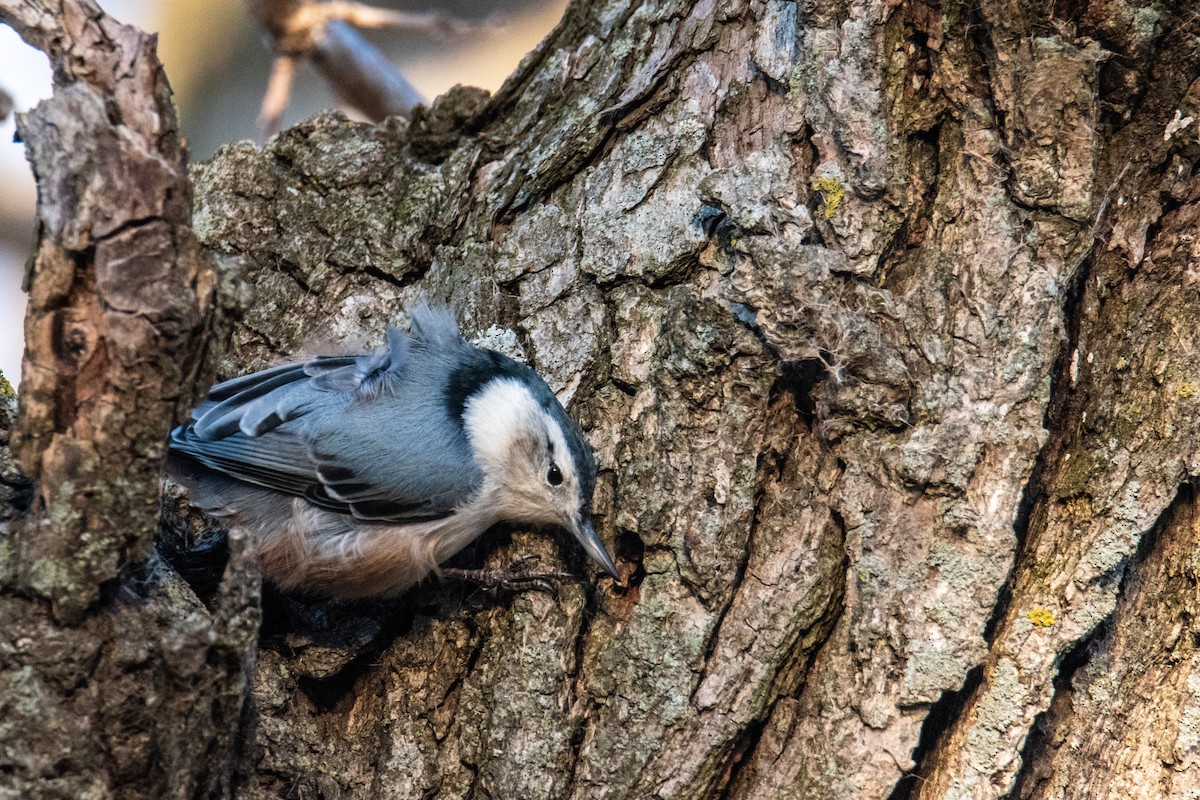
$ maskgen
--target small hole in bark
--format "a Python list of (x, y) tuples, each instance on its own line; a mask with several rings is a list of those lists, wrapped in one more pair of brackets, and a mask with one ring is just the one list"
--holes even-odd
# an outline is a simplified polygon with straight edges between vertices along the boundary
[(638, 535), (630, 531), (623, 531), (618, 534), (615, 543), (615, 552), (618, 562), (629, 562), (636, 565), (626, 582), (627, 588), (631, 588), (640, 584), (646, 573), (643, 567), (643, 561), (645, 550), (645, 544)]
[(617, 555), (623, 560), (631, 561), (640, 565), (644, 554), (645, 546), (640, 537), (635, 533), (628, 531), (622, 531), (618, 536), (616, 542), (616, 547)]
[(79, 356), (85, 353), (87, 349), (87, 332), (79, 328), (72, 328), (67, 333), (65, 343), (66, 351), (73, 355)]
[(57, 333), (53, 345), (56, 356), (62, 361), (77, 365), (84, 360), (89, 350), (89, 331), (84, 327), (76, 323), (67, 323), (56, 326)]
[(299, 687), (312, 702), (319, 712), (333, 711), (341, 700), (351, 694), (357, 680), (372, 667), (366, 660), (353, 662), (332, 676), (325, 678), (300, 677), (298, 681)]
[(828, 365), (833, 356), (823, 353), (821, 358), (806, 359), (799, 361), (789, 361), (781, 363), (781, 371), (776, 383), (777, 390), (791, 394), (797, 410), (806, 423), (811, 426), (815, 419), (816, 405), (811, 393), (829, 372)]

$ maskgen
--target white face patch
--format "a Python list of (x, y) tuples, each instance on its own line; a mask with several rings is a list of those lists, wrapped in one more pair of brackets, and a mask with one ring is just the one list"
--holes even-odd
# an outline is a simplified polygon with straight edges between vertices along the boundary
[(490, 382), (479, 392), (469, 399), (464, 409), (463, 418), (465, 430), (475, 454), (484, 465), (499, 467), (506, 463), (513, 440), (534, 427), (541, 411), (532, 395), (524, 385), (514, 379), (498, 379)]
[[(524, 436), (543, 443), (548, 436), (551, 449), (545, 456), (552, 459), (567, 479), (573, 478), (574, 469), (564, 435), (555, 419), (545, 412), (526, 386), (514, 379), (502, 378), (490, 382), (467, 402), (463, 415), (464, 426), (470, 443), (486, 474), (502, 474), (512, 472), (513, 443)], [(539, 483), (546, 481), (543, 473), (537, 479)]]

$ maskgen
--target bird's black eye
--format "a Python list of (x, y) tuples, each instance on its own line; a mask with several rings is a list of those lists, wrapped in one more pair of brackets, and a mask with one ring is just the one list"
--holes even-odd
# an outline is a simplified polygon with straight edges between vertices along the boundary
[(547, 480), (551, 486), (559, 486), (563, 481), (563, 476), (559, 467), (555, 464), (551, 462), (547, 475)]

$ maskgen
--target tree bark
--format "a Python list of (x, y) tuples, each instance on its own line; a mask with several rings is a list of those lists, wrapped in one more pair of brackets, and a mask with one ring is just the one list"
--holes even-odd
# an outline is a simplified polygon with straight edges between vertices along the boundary
[[(191, 306), (186, 332), (140, 351), (156, 404), (119, 451), (138, 475), (138, 497), (79, 491), (112, 475), (70, 484), (44, 465), (60, 433), (38, 403), (62, 401), (62, 367), (33, 372), (50, 340), (30, 335), (17, 449), (35, 487), (30, 511), (14, 478), (6, 521), (3, 611), (3, 779), (15, 796), (43, 784), (64, 795), (453, 798), (913, 798), (1186, 797), (1200, 793), (1200, 678), (1196, 479), (1200, 471), (1200, 298), (1198, 283), (1200, 18), (1186, 7), (1015, 2), (611, 2), (577, 3), (494, 97), (458, 88), (411, 117), (370, 127), (327, 114), (272, 138), (263, 149), (237, 143), (193, 170), (196, 237), (223, 265), (215, 300)], [(619, 557), (624, 585), (606, 581), (561, 537), (522, 530), (489, 532), (474, 557), (498, 566), (525, 552), (568, 562), (588, 583), (494, 599), (435, 582), (396, 601), (333, 606), (267, 593), (260, 630), (253, 546), (232, 538), (222, 579), (204, 587), (179, 557), (214, 538), (172, 495), (159, 543), (177, 567), (147, 553), (159, 442), (200, 376), (229, 376), (307, 351), (375, 342), (418, 295), (451, 302), (469, 334), (529, 359), (587, 428), (600, 462), (597, 526)], [(96, 303), (86, 276), (102, 274), (87, 248), (72, 256), (80, 301)], [(95, 523), (83, 533), (52, 513), (54, 496)], [(207, 372), (182, 342), (208, 329)], [(200, 275), (194, 261), (173, 255), (174, 275)], [(98, 512), (110, 499), (134, 524)], [(30, 331), (39, 326), (38, 260)], [(142, 408), (120, 393), (106, 409)]]
[(0, 3), (0, 19), (49, 56), (55, 71), (55, 96), (17, 119), (38, 184), (39, 240), (26, 282), (30, 297), (18, 423), (8, 407), (0, 409), (0, 587), (0, 739), (3, 743), (0, 791), (5, 797), (183, 796), (229, 794), (258, 626), (256, 573), (231, 574), (220, 596), (207, 608), (152, 551), (159, 521), (164, 433), (212, 376), (199, 368), (226, 315), (215, 307), (217, 271), (190, 228), (191, 190), (169, 90), (150, 37), (107, 16), (89, 0), (24, 0)]

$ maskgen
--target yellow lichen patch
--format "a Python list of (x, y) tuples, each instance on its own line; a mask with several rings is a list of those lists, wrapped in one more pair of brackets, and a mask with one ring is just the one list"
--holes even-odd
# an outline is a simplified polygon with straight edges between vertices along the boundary
[(1027, 616), (1031, 623), (1037, 627), (1045, 628), (1053, 626), (1056, 622), (1056, 618), (1050, 610), (1043, 608), (1036, 608), (1027, 612)]
[(1178, 391), (1179, 398), (1189, 398), (1197, 394), (1198, 389), (1196, 385), (1190, 382), (1184, 382), (1180, 387)]
[(0, 397), (12, 397), (16, 394), (15, 390), (11, 384), (1, 371), (0, 373)]
[(845, 195), (845, 188), (838, 179), (830, 177), (820, 177), (813, 180), (812, 189), (824, 193), (824, 206), (820, 213), (823, 218), (827, 220), (833, 217)]
[(1126, 428), (1122, 435), (1126, 436), (1130, 435), (1142, 421), (1143, 409), (1138, 405), (1134, 405), (1125, 409), (1121, 417), (1126, 425)]

